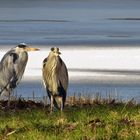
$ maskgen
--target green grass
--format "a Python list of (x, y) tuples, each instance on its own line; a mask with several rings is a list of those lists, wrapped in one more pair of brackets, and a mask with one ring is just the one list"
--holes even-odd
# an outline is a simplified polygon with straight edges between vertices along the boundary
[(46, 108), (41, 107), (37, 108), (15, 109), (5, 111), (1, 110), (0, 113), (0, 139), (7, 140), (65, 140), (118, 140), (122, 140), (126, 139), (131, 140), (140, 140), (140, 105), (128, 104), (123, 103), (115, 104), (93, 104), (89, 104), (75, 105), (66, 106), (63, 112), (56, 111), (50, 114), (48, 107)]

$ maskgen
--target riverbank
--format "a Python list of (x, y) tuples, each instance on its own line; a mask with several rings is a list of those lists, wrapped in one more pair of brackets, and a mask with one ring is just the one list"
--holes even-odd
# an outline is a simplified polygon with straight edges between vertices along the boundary
[(65, 139), (74, 140), (84, 139), (82, 140), (103, 139), (139, 139), (140, 137), (140, 105), (132, 102), (134, 101), (130, 101), (126, 103), (121, 103), (123, 102), (118, 103), (114, 100), (103, 101), (95, 100), (91, 103), (88, 99), (79, 101), (81, 100), (75, 98), (71, 104), (67, 104), (65, 108), (63, 113), (56, 111), (50, 114), (49, 107), (48, 105), (46, 106), (29, 101), (25, 102), (25, 101), (20, 100), (20, 105), (31, 105), (19, 109), (18, 107), (9, 110), (5, 110), (1, 109), (0, 112), (0, 139), (11, 139), (9, 140), (19, 139), (38, 140), (36, 139), (47, 140), (45, 139), (54, 140), (61, 140)]

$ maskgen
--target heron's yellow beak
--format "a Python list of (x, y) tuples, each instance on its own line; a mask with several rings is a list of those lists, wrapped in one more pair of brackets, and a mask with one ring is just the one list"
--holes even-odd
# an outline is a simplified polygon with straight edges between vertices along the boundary
[(24, 49), (27, 51), (39, 51), (41, 49), (36, 48), (28, 47)]

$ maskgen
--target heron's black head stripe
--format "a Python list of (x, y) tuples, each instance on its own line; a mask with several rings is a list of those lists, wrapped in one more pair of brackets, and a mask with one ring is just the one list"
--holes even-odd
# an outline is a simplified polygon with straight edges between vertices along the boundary
[(19, 44), (18, 47), (21, 48), (26, 48), (27, 46), (23, 44)]

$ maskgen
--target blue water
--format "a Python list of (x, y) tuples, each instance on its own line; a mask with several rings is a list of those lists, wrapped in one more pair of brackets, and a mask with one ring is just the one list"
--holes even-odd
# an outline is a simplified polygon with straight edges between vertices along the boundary
[(135, 46), (140, 45), (140, 11), (139, 4), (140, 6), (140, 1), (136, 0), (103, 0), (90, 0), (86, 1), (82, 0), (70, 0), (72, 1), (64, 0), (33, 0), (29, 0), (21, 1), (15, 0), (11, 1), (7, 0), (0, 3), (0, 44), (7, 44), (9, 45), (14, 44), (14, 45), (20, 42), (25, 42), (29, 44), (46, 45), (80, 45), (84, 45), (93, 47), (94, 45), (105, 46), (119, 46), (123, 45)]
[[(1, 49), (8, 48), (10, 47), (6, 45), (10, 45), (12, 47), (20, 42), (24, 42), (28, 44), (37, 45), (43, 48), (48, 47), (51, 45), (62, 45), (68, 48), (69, 47), (79, 48), (83, 46), (86, 47), (103, 47), (101, 46), (108, 47), (122, 47), (127, 46), (131, 47), (140, 46), (140, 1), (136, 0), (71, 0), (11, 0), (0, 1), (0, 45)], [(93, 97), (96, 96), (96, 93), (101, 93), (104, 98), (107, 94), (127, 100), (134, 97), (140, 103), (140, 84), (137, 80), (135, 84), (125, 81), (117, 83), (107, 82), (103, 83), (103, 84), (96, 81), (88, 83), (72, 82), (70, 80), (70, 87), (69, 85), (68, 96), (72, 95), (76, 92), (78, 94), (87, 94)], [(41, 97), (47, 94), (45, 92), (40, 80), (30, 81), (32, 82), (26, 81), (22, 82), (16, 90), (15, 92), (24, 97), (32, 97), (33, 91), (37, 97)]]
[[(109, 82), (105, 82), (105, 83), (94, 81), (89, 83), (79, 82), (74, 82), (70, 81), (68, 90), (67, 95), (68, 96), (73, 96), (75, 95), (79, 97), (81, 96), (84, 97), (96, 98), (99, 94), (100, 95), (102, 99), (111, 97), (113, 99), (115, 98), (116, 100), (121, 101), (128, 101), (132, 99), (138, 103), (140, 103), (140, 82), (138, 83), (125, 83), (124, 81), (122, 82), (117, 83), (116, 81), (115, 83)], [(32, 81), (22, 81), (21, 83), (15, 91), (14, 89), (14, 95), (15, 93), (18, 97), (22, 97), (26, 99), (33, 99), (33, 95), (35, 98), (35, 100), (43, 100), (43, 97), (48, 95), (47, 94), (45, 90), (41, 80), (34, 80)]]

